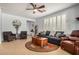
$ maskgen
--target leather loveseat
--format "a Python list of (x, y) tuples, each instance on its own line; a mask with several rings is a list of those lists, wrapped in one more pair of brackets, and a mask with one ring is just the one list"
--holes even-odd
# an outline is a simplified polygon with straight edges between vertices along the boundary
[(61, 40), (62, 40), (61, 43), (61, 48), (66, 51), (70, 53), (75, 55), (79, 55), (79, 30), (76, 30), (72, 31), (71, 35), (67, 37), (62, 37)]

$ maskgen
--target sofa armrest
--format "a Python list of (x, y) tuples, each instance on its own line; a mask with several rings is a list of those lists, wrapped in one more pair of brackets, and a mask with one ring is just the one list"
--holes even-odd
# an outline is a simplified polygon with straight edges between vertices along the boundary
[(75, 45), (79, 47), (79, 41), (75, 41)]
[(75, 41), (79, 41), (79, 37), (69, 37), (69, 39)]
[(69, 40), (69, 37), (61, 37), (61, 40)]

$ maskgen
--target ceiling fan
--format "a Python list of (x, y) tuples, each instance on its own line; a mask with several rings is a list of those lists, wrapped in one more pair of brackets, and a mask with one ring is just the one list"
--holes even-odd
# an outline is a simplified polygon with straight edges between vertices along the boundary
[(29, 4), (34, 8), (28, 8), (25, 10), (33, 10), (33, 14), (34, 14), (38, 11), (42, 13), (46, 11), (44, 8), (45, 8), (45, 5), (38, 6), (37, 4), (31, 3)]

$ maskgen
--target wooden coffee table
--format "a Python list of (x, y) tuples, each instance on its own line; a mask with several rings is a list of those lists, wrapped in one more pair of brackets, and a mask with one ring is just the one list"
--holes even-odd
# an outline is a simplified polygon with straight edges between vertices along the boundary
[(39, 37), (32, 37), (32, 43), (41, 47), (47, 46), (48, 44), (48, 39), (47, 38)]
[(42, 47), (47, 46), (48, 42), (48, 39), (46, 38), (41, 38), (37, 40), (37, 45), (41, 46)]

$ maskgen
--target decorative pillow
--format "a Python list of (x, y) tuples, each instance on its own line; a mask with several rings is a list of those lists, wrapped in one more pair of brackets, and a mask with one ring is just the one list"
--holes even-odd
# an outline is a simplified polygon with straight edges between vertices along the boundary
[(59, 37), (61, 34), (62, 33), (58, 33), (57, 32), (56, 37), (60, 38)]

